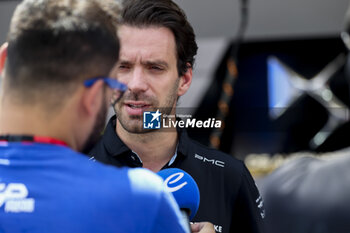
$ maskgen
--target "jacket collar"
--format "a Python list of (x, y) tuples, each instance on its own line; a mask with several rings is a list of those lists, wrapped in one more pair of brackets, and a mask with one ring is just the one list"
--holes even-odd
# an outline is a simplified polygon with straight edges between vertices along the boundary
[[(124, 143), (117, 134), (115, 128), (116, 130), (116, 115), (112, 116), (114, 117), (111, 117), (107, 125), (104, 133), (103, 138), (104, 145), (110, 155), (115, 156), (117, 156), (131, 151)], [(177, 153), (186, 156), (190, 153), (192, 140), (188, 137), (186, 130), (182, 128), (177, 128), (177, 131), (179, 135), (179, 140), (177, 149)]]
[(105, 131), (103, 135), (103, 141), (104, 145), (110, 155), (115, 156), (117, 156), (126, 152), (130, 150), (119, 137), (116, 132), (116, 115), (112, 116), (114, 117), (111, 117), (106, 127)]

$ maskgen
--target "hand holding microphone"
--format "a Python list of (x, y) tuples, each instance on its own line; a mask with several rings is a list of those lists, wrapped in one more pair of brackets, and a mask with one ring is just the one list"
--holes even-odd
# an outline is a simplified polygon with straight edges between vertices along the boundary
[(215, 233), (214, 226), (212, 223), (208, 222), (198, 222), (191, 224), (191, 229), (192, 233)]
[(172, 193), (176, 201), (180, 208), (181, 212), (183, 216), (183, 224), (188, 227), (188, 232), (199, 233), (215, 233), (214, 227), (212, 223), (206, 222), (202, 222), (196, 223), (189, 225), (189, 221), (193, 219), (197, 212), (199, 207), (200, 200), (200, 196), (199, 189), (196, 183), (192, 177), (186, 172), (180, 169), (176, 168), (170, 168), (159, 171), (158, 173), (163, 179), (168, 191)]

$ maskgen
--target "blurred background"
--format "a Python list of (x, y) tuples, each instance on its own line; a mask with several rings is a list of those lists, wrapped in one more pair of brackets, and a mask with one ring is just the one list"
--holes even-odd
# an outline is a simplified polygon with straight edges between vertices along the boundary
[[(215, 118), (224, 120), (224, 126), (221, 130), (193, 129), (188, 133), (202, 143), (219, 149), (245, 161), (252, 170), (260, 161), (273, 170), (277, 155), (283, 158), (293, 152), (329, 152), (350, 146), (349, 112), (350, 98), (345, 55), (347, 51), (340, 38), (345, 14), (349, 0), (284, 0), (174, 0), (183, 8), (194, 28), (197, 38), (199, 49), (194, 71), (193, 83), (188, 93), (180, 99), (179, 107), (199, 119)], [(5, 42), (11, 16), (15, 7), (20, 1), (0, 0), (0, 43)]]

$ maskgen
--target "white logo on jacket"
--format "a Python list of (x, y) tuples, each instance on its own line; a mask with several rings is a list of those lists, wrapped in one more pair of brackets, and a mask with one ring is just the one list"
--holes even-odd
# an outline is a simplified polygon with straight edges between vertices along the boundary
[(195, 153), (195, 158), (199, 160), (200, 160), (205, 163), (209, 163), (220, 167), (225, 167), (225, 162), (218, 160), (213, 159), (209, 159), (203, 156), (196, 154)]
[(0, 209), (4, 204), (4, 211), (7, 212), (19, 213), (20, 212), (33, 212), (34, 208), (35, 202), (33, 198), (27, 198), (28, 194), (28, 190), (26, 186), (24, 184), (20, 183), (10, 183), (7, 185), (4, 183), (0, 183)]

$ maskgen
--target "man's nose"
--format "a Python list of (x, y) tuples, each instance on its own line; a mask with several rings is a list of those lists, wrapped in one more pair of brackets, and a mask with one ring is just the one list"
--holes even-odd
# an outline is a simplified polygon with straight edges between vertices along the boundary
[(135, 68), (132, 73), (128, 83), (128, 89), (133, 92), (135, 93), (139, 92), (143, 92), (147, 90), (148, 86), (147, 80), (143, 70), (142, 68)]

